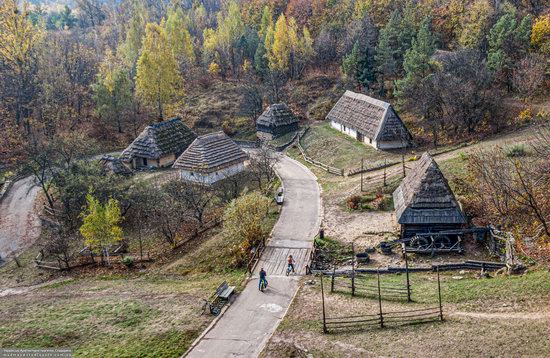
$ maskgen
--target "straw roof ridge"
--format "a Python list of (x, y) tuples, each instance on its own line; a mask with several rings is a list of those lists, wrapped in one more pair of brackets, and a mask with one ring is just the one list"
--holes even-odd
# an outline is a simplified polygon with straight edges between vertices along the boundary
[(422, 156), (413, 170), (405, 177), (400, 185), (393, 194), (397, 218), (400, 224), (424, 223), (426, 224), (430, 223), (459, 224), (466, 223), (466, 219), (446, 179), (437, 164), (427, 151)]
[(411, 135), (393, 108), (389, 103), (373, 98), (364, 94), (357, 93), (347, 90), (344, 94), (338, 101), (328, 114), (326, 118), (343, 124), (350, 128), (361, 132), (369, 138), (376, 140), (398, 140), (405, 135), (407, 141), (411, 140)]
[(256, 123), (261, 126), (270, 127), (276, 127), (289, 125), (294, 124), (299, 122), (298, 118), (294, 115), (288, 106), (284, 103), (278, 103), (268, 106), (267, 108), (258, 118)]
[(146, 158), (157, 159), (165, 155), (174, 153), (178, 155), (186, 149), (192, 141), (196, 138), (196, 134), (182, 122), (181, 118), (177, 117), (172, 119), (147, 126), (139, 135), (121, 154), (121, 159), (125, 161), (129, 161), (136, 157), (141, 157)]
[(223, 132), (216, 132), (197, 137), (187, 149), (176, 161), (172, 167), (175, 168), (204, 173), (211, 173), (216, 171), (248, 160), (248, 155), (232, 140)]

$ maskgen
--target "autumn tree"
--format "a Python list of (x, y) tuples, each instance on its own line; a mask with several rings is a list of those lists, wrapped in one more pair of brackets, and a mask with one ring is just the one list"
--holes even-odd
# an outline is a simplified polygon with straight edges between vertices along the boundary
[[(2, 84), (5, 88), (7, 93), (6, 100), (10, 109), (14, 112), (14, 119), (17, 126), (31, 115), (30, 104), (33, 98), (36, 87), (36, 73), (38, 62), (38, 48), (43, 38), (43, 30), (38, 25), (34, 25), (29, 16), (29, 7), (27, 1), (23, 2), (20, 8), (16, 0), (5, 0), (0, 3), (0, 60), (5, 68), (2, 72)], [(30, 124), (26, 123), (28, 129)]]
[(181, 95), (183, 80), (179, 72), (177, 62), (167, 37), (163, 20), (160, 25), (151, 23), (147, 24), (145, 37), (141, 54), (137, 63), (136, 86), (137, 93), (147, 104), (157, 107), (159, 118), (163, 118), (165, 111), (165, 104), (174, 102), (177, 95)]
[(183, 10), (179, 7), (169, 9), (165, 25), (168, 41), (173, 53), (181, 68), (194, 64), (195, 60), (195, 56), (192, 38), (186, 26)]
[(109, 264), (108, 253), (109, 247), (118, 243), (123, 239), (123, 232), (121, 226), (122, 218), (119, 204), (117, 200), (111, 198), (104, 205), (89, 192), (86, 197), (87, 205), (86, 209), (82, 213), (83, 223), (80, 228), (80, 232), (85, 239), (84, 244), (93, 251), (98, 250), (102, 253), (102, 256), (107, 258), (107, 263)]
[(132, 89), (133, 85), (130, 76), (130, 71), (122, 62), (119, 58), (114, 55), (111, 50), (108, 50), (103, 61), (100, 66), (96, 82), (92, 87), (94, 94), (94, 98), (96, 105), (96, 111), (99, 116), (103, 118), (109, 123), (116, 124), (118, 133), (122, 133), (123, 129), (122, 125), (125, 112), (130, 109), (132, 102)]
[(267, 238), (267, 233), (264, 227), (264, 219), (267, 217), (271, 200), (263, 195), (253, 192), (240, 197), (232, 201), (225, 210), (224, 217), (224, 233), (228, 236), (240, 239), (241, 244), (239, 248), (238, 260), (243, 263), (247, 258), (252, 248), (257, 247), (258, 244)]

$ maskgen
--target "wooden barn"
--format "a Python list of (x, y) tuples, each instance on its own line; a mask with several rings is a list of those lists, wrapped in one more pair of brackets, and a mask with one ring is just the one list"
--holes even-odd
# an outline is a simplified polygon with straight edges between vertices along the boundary
[(392, 149), (410, 146), (412, 141), (412, 137), (403, 122), (390, 104), (362, 94), (346, 91), (331, 110), (326, 117), (330, 122), (333, 128), (377, 149)]
[(416, 234), (458, 229), (462, 228), (467, 222), (465, 215), (437, 164), (429, 154), (425, 153), (394, 192), (393, 197), (397, 220), (401, 227), (401, 236), (407, 238), (411, 237)]
[(294, 115), (288, 106), (285, 103), (271, 104), (257, 119), (256, 123), (257, 137), (263, 140), (271, 140), (290, 132), (298, 130), (299, 119)]
[(217, 132), (206, 135), (199, 136), (175, 162), (172, 167), (180, 170), (181, 179), (202, 184), (210, 185), (218, 181), (242, 172), (248, 159), (248, 155), (232, 140), (224, 132)]
[(153, 124), (146, 127), (140, 134), (122, 153), (120, 158), (126, 165), (133, 169), (144, 167), (167, 167), (172, 165), (176, 159), (191, 143), (196, 138), (196, 134), (188, 127), (184, 124), (179, 117), (169, 120)]

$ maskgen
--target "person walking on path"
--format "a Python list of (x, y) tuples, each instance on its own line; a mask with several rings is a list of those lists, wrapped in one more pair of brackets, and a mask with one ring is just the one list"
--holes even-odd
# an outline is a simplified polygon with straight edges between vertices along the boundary
[(263, 291), (268, 285), (267, 278), (266, 280), (267, 274), (266, 272), (262, 267), (259, 273), (260, 278), (259, 281), (259, 290)]
[(295, 260), (294, 260), (292, 255), (289, 255), (287, 260), (288, 264), (287, 271), (287, 276), (288, 276), (290, 272), (295, 273)]

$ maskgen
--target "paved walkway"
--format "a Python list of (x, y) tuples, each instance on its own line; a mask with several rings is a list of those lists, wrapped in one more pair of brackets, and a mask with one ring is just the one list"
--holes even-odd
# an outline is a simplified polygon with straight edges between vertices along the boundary
[[(189, 353), (187, 357), (213, 357), (217, 358), (241, 356), (246, 357), (257, 357), (284, 316), (298, 287), (300, 274), (305, 273), (305, 265), (315, 237), (320, 225), (320, 192), (315, 178), (309, 170), (296, 161), (284, 156), (276, 168), (283, 181), (285, 190), (285, 202), (279, 219), (274, 228), (272, 237), (256, 270), (255, 277), (249, 281), (244, 290), (217, 323)], [(258, 290), (257, 272), (261, 266), (267, 271), (269, 288), (263, 293)], [(297, 275), (285, 276), (285, 262), (289, 252), (297, 260)]]

